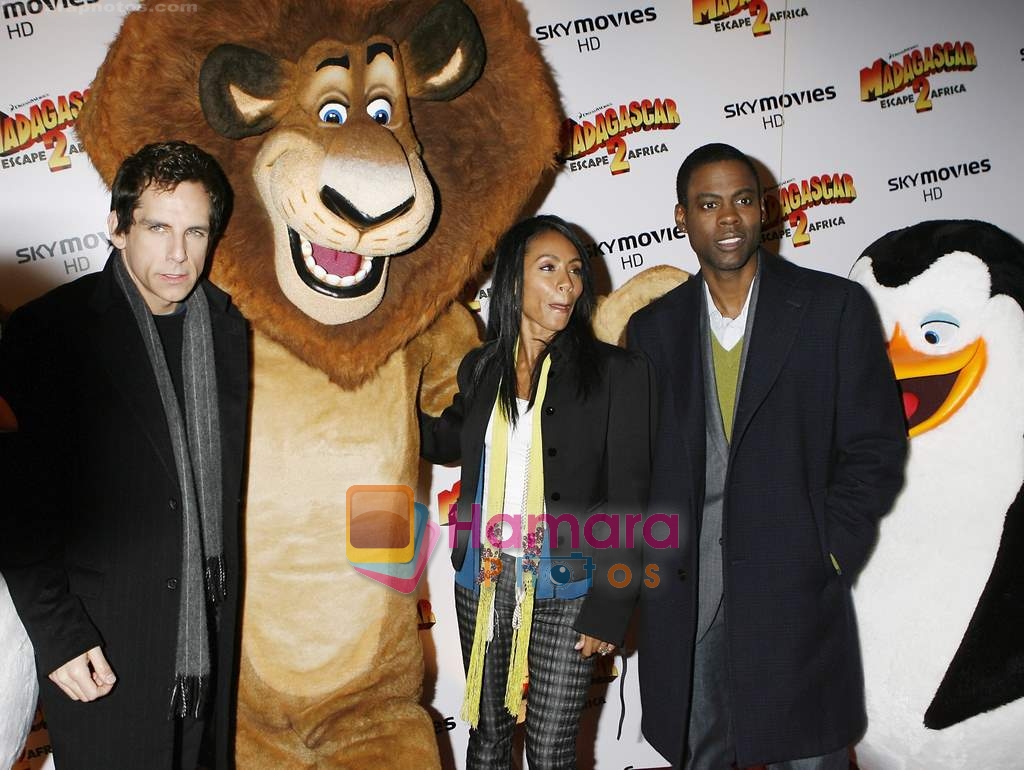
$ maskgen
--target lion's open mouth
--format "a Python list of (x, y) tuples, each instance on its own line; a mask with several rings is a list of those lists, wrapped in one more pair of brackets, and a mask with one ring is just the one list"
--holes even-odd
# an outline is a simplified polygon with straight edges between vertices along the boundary
[(336, 298), (349, 298), (363, 295), (375, 289), (382, 278), (387, 257), (370, 258), (356, 253), (340, 251), (311, 242), (289, 227), (288, 232), (293, 261), (296, 271), (305, 284), (319, 293)]

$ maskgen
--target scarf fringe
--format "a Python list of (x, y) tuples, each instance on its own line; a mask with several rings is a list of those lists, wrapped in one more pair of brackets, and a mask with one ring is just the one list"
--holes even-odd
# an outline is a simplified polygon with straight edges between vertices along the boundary
[(496, 588), (495, 582), (492, 580), (481, 584), (480, 589), (473, 643), (467, 675), (465, 695), (460, 717), (474, 729), (478, 726), (485, 656), (487, 644), (487, 635), (485, 627), (489, 621), (494, 603)]
[(519, 627), (514, 627), (513, 632), (508, 674), (506, 682), (505, 709), (513, 716), (518, 717), (523, 698), (524, 685), (528, 677), (528, 652), (533, 616), (535, 589), (534, 574), (527, 572), (523, 575), (524, 593), (521, 604), (521, 621)]
[(206, 703), (209, 686), (209, 676), (203, 675), (193, 675), (177, 674), (171, 696), (171, 715), (181, 718), (188, 716), (199, 718), (202, 714)]
[(226, 571), (223, 557), (219, 555), (207, 559), (204, 568), (204, 581), (208, 601), (213, 606), (219, 606), (227, 596)]

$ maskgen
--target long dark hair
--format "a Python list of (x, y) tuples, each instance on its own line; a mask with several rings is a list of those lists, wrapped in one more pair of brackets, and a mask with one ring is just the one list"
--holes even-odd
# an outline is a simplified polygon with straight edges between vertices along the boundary
[(596, 302), (593, 285), (593, 274), (588, 253), (579, 235), (565, 220), (553, 215), (540, 215), (522, 221), (514, 226), (499, 240), (495, 253), (495, 264), (491, 287), (487, 333), (488, 344), (474, 370), (473, 379), (476, 385), (496, 366), (500, 376), (498, 395), (501, 408), (510, 424), (515, 425), (518, 416), (515, 347), (520, 331), (523, 302), (524, 257), (529, 242), (538, 235), (552, 231), (564, 236), (574, 247), (581, 260), (581, 289), (566, 328), (555, 335), (537, 361), (533, 372), (529, 400), (532, 408), (536, 394), (542, 362), (556, 341), (565, 353), (565, 361), (575, 375), (579, 395), (585, 396), (598, 376), (596, 351), (597, 343), (591, 324)]

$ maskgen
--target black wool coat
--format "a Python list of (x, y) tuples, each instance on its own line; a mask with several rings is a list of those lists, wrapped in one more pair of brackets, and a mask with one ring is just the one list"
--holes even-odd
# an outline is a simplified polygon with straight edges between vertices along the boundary
[[(557, 533), (549, 531), (552, 559), (573, 564), (572, 552), (579, 552), (592, 561), (592, 586), (574, 626), (582, 633), (617, 644), (622, 642), (643, 576), (640, 571), (639, 524), (631, 548), (625, 535), (626, 517), (632, 515), (639, 523), (648, 493), (653, 416), (653, 383), (649, 365), (642, 355), (599, 342), (595, 348), (597, 379), (586, 398), (579, 393), (571, 340), (564, 333), (551, 342), (551, 367), (541, 415), (543, 446), (530, 451), (543, 451), (544, 498), (548, 517), (574, 516), (580, 536), (575, 548), (567, 525), (559, 525)], [(485, 434), (497, 394), (500, 373), (493, 369), (474, 385), (472, 373), (486, 345), (468, 353), (458, 369), (458, 391), (452, 404), (437, 419), (421, 413), (421, 455), (435, 463), (462, 462), (458, 521), (471, 522), (474, 495), (479, 483)], [(619, 517), (621, 537), (613, 548), (596, 547), (586, 539), (586, 520), (599, 512)], [(451, 557), (456, 571), (462, 566), (467, 550), (468, 530), (461, 530)], [(610, 566), (624, 564), (632, 577), (627, 585), (615, 586), (607, 581)], [(612, 577), (622, 583), (627, 573), (621, 571)]]
[[(168, 715), (175, 665), (182, 545), (180, 490), (164, 411), (140, 331), (110, 268), (116, 252), (104, 270), (58, 288), (13, 313), (0, 342), (0, 394), (11, 404), (20, 424), (12, 443), (24, 472), (11, 494), (17, 505), (5, 512), (8, 528), (19, 535), (4, 548), (3, 571), (16, 606), (34, 645), (43, 708), (50, 728), (56, 763), (62, 768), (170, 768), (174, 723)], [(219, 608), (213, 691), (217, 767), (228, 766), (231, 747), (240, 585), (239, 527), (249, 388), (248, 326), (225, 294), (204, 279), (199, 288), (209, 299), (215, 351), (221, 434), (223, 485), (223, 544), (228, 581), (226, 601)], [(46, 677), (51, 671), (98, 644), (119, 679), (110, 694), (90, 703), (73, 702)]]
[[(901, 403), (875, 310), (863, 287), (842, 278), (801, 268), (761, 251), (760, 288), (734, 424), (724, 498), (722, 543), (728, 691), (739, 767), (825, 754), (857, 741), (866, 724), (859, 645), (850, 588), (876, 541), (878, 519), (887, 512), (902, 484), (906, 442)], [(690, 704), (693, 650), (696, 627), (699, 532), (705, 484), (705, 416), (700, 319), (703, 281), (699, 274), (634, 315), (628, 329), (629, 345), (650, 357), (659, 383), (659, 429), (655, 442), (649, 512), (680, 516), (681, 548), (645, 551), (645, 564), (658, 564), (662, 580), (656, 588), (643, 588), (638, 639), (644, 735), (676, 767), (683, 761)]]

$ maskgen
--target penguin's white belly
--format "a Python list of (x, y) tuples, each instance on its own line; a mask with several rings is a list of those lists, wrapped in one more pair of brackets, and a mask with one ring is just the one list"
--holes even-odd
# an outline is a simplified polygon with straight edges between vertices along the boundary
[(891, 706), (881, 714), (869, 712), (869, 728), (864, 740), (856, 748), (858, 766), (863, 770), (965, 770), (971, 768), (990, 770), (1019, 770), (1024, 756), (1024, 736), (1021, 729), (1024, 724), (1024, 698), (992, 711), (984, 713), (940, 731), (928, 730), (920, 723), (905, 733), (879, 726), (876, 719), (885, 716), (893, 710)]
[(14, 608), (4, 579), (0, 574), (0, 705), (0, 767), (7, 768), (11, 767), (20, 754), (26, 740), (35, 710), (38, 691), (32, 645)]
[(996, 755), (1015, 756), (1018, 763), (1024, 755), (1024, 700), (938, 732), (924, 728), (923, 717), (961, 641), (992, 569), (1003, 528), (1005, 513), (1021, 485), (1013, 450), (991, 446), (950, 459), (949, 447), (958, 445), (947, 432), (940, 444), (933, 433), (920, 436), (912, 442), (905, 487), (891, 513), (882, 522), (878, 545), (856, 586), (855, 595), (863, 651), (869, 727), (857, 751), (862, 770), (937, 770), (973, 767), (1013, 767), (996, 761)]

